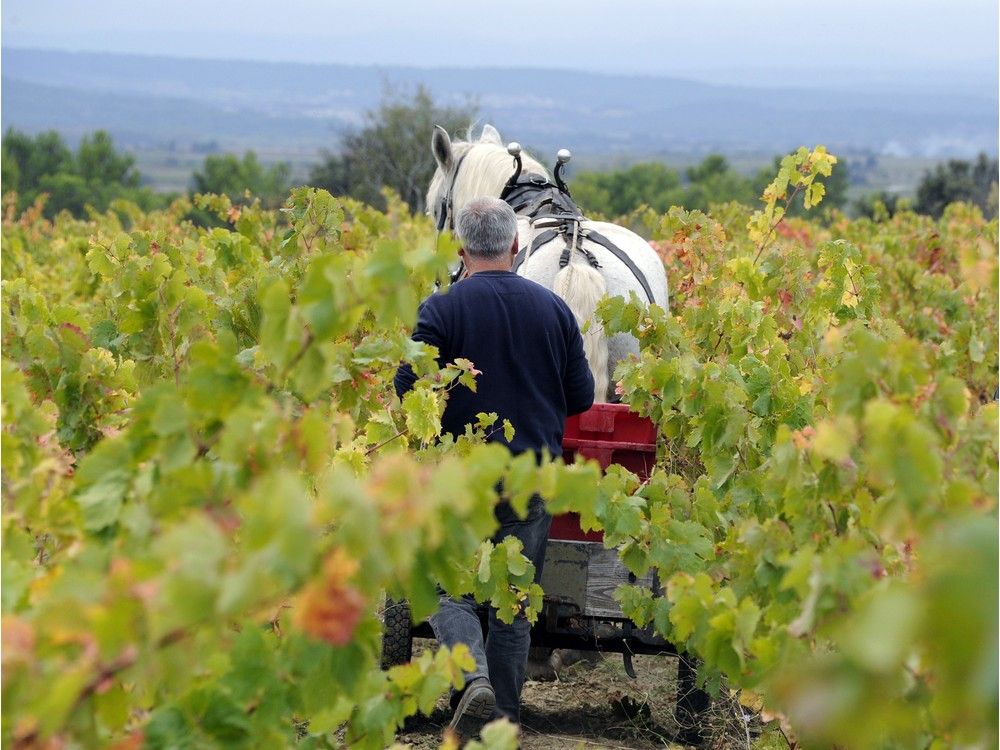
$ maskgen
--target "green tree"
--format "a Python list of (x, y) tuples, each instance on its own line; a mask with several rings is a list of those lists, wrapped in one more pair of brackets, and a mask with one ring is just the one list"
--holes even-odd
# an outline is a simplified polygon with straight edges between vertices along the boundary
[(115, 190), (113, 186), (89, 183), (78, 174), (71, 172), (59, 172), (54, 174), (43, 175), (38, 183), (38, 192), (47, 194), (48, 198), (45, 205), (45, 215), (52, 217), (65, 210), (77, 217), (85, 216), (88, 204), (101, 211), (109, 204), (109, 192)]
[(2, 139), (2, 189), (5, 194), (12, 191), (18, 194), (18, 209), (22, 210), (33, 203), (40, 194), (47, 194), (44, 213), (50, 218), (65, 210), (78, 217), (85, 216), (88, 207), (104, 212), (115, 199), (123, 198), (133, 201), (146, 210), (164, 203), (164, 198), (140, 186), (141, 178), (132, 156), (116, 151), (111, 136), (104, 130), (83, 137), (75, 154), (70, 150), (56, 131), (43, 132), (34, 137), (9, 129)]
[(0, 191), (4, 194), (11, 192), (17, 192), (21, 179), (21, 172), (19, 164), (16, 159), (9, 157), (5, 142), (2, 155), (0, 158)]
[(111, 137), (106, 131), (98, 131), (91, 135), (83, 137), (79, 145), (76, 156), (76, 171), (82, 179), (89, 183), (95, 183), (105, 185), (119, 185), (129, 188), (139, 187), (141, 177), (135, 166), (135, 159), (131, 155), (119, 153), (115, 150)]
[(4, 166), (2, 177), (2, 189), (5, 194), (12, 191), (19, 193), (19, 201), (26, 205), (33, 202), (38, 193), (41, 180), (45, 175), (74, 172), (73, 155), (56, 131), (43, 132), (33, 138), (24, 133), (10, 129), (3, 135), (2, 146), (2, 161)]
[(861, 217), (880, 220), (890, 218), (899, 210), (906, 205), (906, 200), (895, 194), (883, 190), (863, 195), (853, 202), (854, 215)]
[(755, 193), (751, 180), (733, 169), (723, 155), (711, 154), (700, 163), (685, 170), (682, 177), (677, 171), (661, 163), (651, 162), (637, 164), (627, 169), (610, 172), (583, 172), (574, 178), (571, 187), (574, 196), (585, 210), (611, 217), (624, 215), (644, 204), (659, 212), (665, 212), (672, 206), (681, 206), (690, 209), (707, 210), (711, 204), (737, 201), (747, 204), (753, 204)]
[(988, 216), (996, 216), (995, 199), (991, 200), (991, 190), (994, 197), (998, 178), (998, 159), (989, 159), (985, 153), (981, 153), (975, 163), (962, 160), (951, 160), (926, 173), (918, 186), (914, 208), (917, 212), (930, 215), (936, 218), (941, 216), (946, 206), (953, 202), (964, 201), (975, 204)]
[(634, 165), (626, 169), (609, 172), (582, 172), (574, 178), (570, 186), (574, 196), (584, 210), (610, 217), (623, 215), (645, 204), (663, 213), (672, 205), (680, 205), (683, 201), (684, 192), (679, 174), (674, 170), (659, 162), (647, 162)]
[(439, 125), (451, 133), (466, 128), (474, 120), (478, 108), (472, 103), (456, 106), (443, 106), (436, 103), (427, 89), (420, 85), (410, 97), (389, 93), (377, 108), (367, 113), (365, 126), (344, 136), (340, 153), (323, 152), (323, 162), (314, 167), (310, 176), (310, 184), (340, 195), (346, 194), (383, 209), (386, 205), (380, 191), (385, 187), (392, 188), (417, 213), (425, 209), (425, 192), (437, 165), (429, 148), (434, 126)]
[(248, 151), (240, 158), (233, 154), (211, 155), (206, 157), (202, 169), (195, 172), (192, 178), (193, 192), (226, 194), (236, 203), (247, 192), (260, 199), (266, 207), (276, 207), (285, 201), (290, 184), (290, 166), (283, 161), (269, 166), (262, 165), (253, 151)]
[(310, 185), (319, 188), (325, 189), (334, 195), (340, 196), (349, 195), (351, 191), (352, 160), (349, 154), (339, 154), (325, 149), (321, 151), (322, 161), (311, 168), (309, 177)]
[(732, 169), (723, 155), (713, 154), (707, 157), (698, 165), (688, 168), (685, 173), (688, 183), (683, 205), (688, 210), (708, 210), (710, 205), (732, 201), (736, 201), (749, 205), (754, 202), (755, 194), (751, 180)]

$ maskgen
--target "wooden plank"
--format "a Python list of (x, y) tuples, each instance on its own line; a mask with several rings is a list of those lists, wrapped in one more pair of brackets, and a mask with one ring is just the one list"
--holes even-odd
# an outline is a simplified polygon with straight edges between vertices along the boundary
[[(602, 545), (591, 545), (587, 574), (586, 599), (584, 614), (590, 616), (620, 618), (624, 616), (618, 603), (613, 597), (614, 592), (622, 583), (628, 583), (628, 571), (621, 562), (615, 549), (604, 549)], [(637, 580), (636, 584), (648, 588), (652, 587), (652, 572)]]
[(575, 605), (582, 611), (586, 601), (586, 588), (588, 576), (588, 565), (591, 547), (598, 546), (593, 543), (583, 542), (549, 540), (546, 549), (546, 554), (540, 583), (547, 599)]

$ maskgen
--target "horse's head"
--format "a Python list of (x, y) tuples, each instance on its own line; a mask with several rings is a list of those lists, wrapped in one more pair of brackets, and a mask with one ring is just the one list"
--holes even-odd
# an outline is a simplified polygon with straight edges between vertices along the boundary
[[(443, 128), (435, 127), (431, 147), (437, 166), (428, 190), (426, 202), (427, 209), (440, 227), (447, 226), (447, 221), (453, 221), (456, 213), (473, 199), (486, 196), (499, 197), (507, 181), (514, 172), (513, 159), (507, 151), (498, 131), (492, 125), (486, 124), (478, 140), (453, 141)], [(523, 170), (548, 176), (548, 171), (536, 160), (522, 151)]]

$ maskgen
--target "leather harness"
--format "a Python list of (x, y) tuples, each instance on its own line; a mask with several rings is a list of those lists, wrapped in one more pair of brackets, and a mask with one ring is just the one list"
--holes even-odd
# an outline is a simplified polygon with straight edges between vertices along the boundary
[[(582, 240), (586, 239), (605, 248), (626, 266), (639, 282), (651, 304), (655, 302), (651, 288), (645, 276), (628, 254), (605, 236), (593, 230), (583, 229), (581, 223), (585, 218), (567, 190), (550, 182), (545, 176), (533, 173), (518, 174), (516, 182), (505, 187), (500, 197), (509, 204), (516, 214), (528, 218), (532, 226), (545, 229), (532, 240), (530, 247), (522, 247), (514, 259), (511, 270), (515, 272), (539, 249), (560, 236), (564, 238), (565, 246), (560, 256), (559, 266), (563, 268), (570, 263), (573, 250), (581, 252), (593, 268), (601, 268), (592, 252), (582, 246)], [(446, 195), (442, 199), (438, 217), (438, 230), (444, 229), (445, 223), (454, 230), (452, 196), (459, 169), (465, 157), (464, 153), (457, 164)], [(452, 283), (460, 278), (464, 270), (464, 262), (460, 264), (452, 278)]]

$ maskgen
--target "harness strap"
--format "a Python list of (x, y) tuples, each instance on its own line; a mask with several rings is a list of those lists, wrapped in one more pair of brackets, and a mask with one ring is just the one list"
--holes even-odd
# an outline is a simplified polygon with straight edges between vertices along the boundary
[[(558, 229), (548, 229), (535, 237), (529, 248), (522, 247), (515, 258), (511, 270), (515, 274), (520, 266), (540, 248), (564, 233)], [(573, 241), (567, 241), (561, 254), (559, 264), (560, 268), (564, 268), (570, 261), (571, 252), (575, 249), (583, 253), (589, 265), (597, 270), (602, 267), (592, 252), (578, 244), (576, 232), (575, 231)], [(635, 273), (645, 288), (644, 278), (636, 268)], [(581, 233), (580, 237), (588, 236)]]
[(645, 276), (629, 256), (629, 255), (603, 235), (595, 231), (590, 230), (586, 236), (597, 244), (602, 246), (618, 258), (633, 274), (640, 283), (644, 290), (651, 304), (655, 302), (652, 291)]
[(547, 195), (542, 193), (526, 206), (523, 210), (524, 215), (535, 216), (539, 214), (544, 207), (549, 206), (555, 207), (555, 203), (551, 195)]
[(437, 230), (440, 234), (446, 223), (449, 229), (454, 230), (453, 199), (453, 194), (459, 171), (469, 151), (466, 151), (459, 159), (452, 174), (451, 180), (445, 195), (442, 199), (440, 209), (440, 214), (438, 218)]
[(530, 248), (522, 247), (516, 256), (512, 265), (511, 271), (515, 273), (528, 257), (534, 254), (535, 251), (555, 238), (560, 234), (556, 229), (550, 229), (537, 235), (531, 244)]

